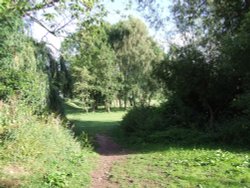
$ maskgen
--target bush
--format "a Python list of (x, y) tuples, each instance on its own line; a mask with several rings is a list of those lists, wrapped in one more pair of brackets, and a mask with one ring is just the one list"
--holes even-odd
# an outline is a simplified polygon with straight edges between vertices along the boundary
[(137, 107), (130, 110), (125, 116), (121, 124), (122, 128), (128, 133), (136, 132), (141, 131), (150, 131), (150, 130), (155, 128), (153, 122), (150, 122), (150, 119), (154, 116), (156, 108), (154, 107), (146, 107), (140, 106), (142, 107)]
[(122, 128), (128, 133), (141, 132), (162, 131), (166, 130), (170, 127), (189, 128), (200, 128), (202, 123), (205, 118), (200, 114), (193, 111), (187, 107), (179, 101), (175, 99), (171, 99), (166, 102), (162, 104), (158, 107), (146, 107), (142, 106), (134, 108), (127, 113), (122, 122)]
[(4, 69), (0, 69), (0, 99), (4, 99), (4, 100), (11, 96), (15, 93), (14, 91), (18, 88), (19, 82), (19, 75), (17, 71), (15, 70)]
[(237, 117), (233, 119), (225, 121), (224, 122), (219, 124), (218, 127), (218, 132), (219, 134), (218, 139), (222, 142), (232, 144), (242, 145), (245, 147), (249, 147), (250, 139), (250, 122), (249, 118), (243, 116), (241, 117)]
[(121, 123), (123, 129), (130, 137), (130, 142), (133, 143), (143, 142), (154, 143), (164, 143), (187, 144), (207, 144), (212, 143), (244, 145), (244, 147), (248, 147), (245, 145), (250, 142), (250, 121), (248, 116), (236, 116), (226, 120), (222, 117), (220, 121), (215, 122), (216, 130), (211, 130), (205, 129), (201, 124), (206, 122), (206, 117), (204, 117), (200, 114), (193, 111), (188, 111), (188, 108), (179, 103), (175, 100), (171, 100), (158, 107), (139, 107), (132, 109), (126, 114)]

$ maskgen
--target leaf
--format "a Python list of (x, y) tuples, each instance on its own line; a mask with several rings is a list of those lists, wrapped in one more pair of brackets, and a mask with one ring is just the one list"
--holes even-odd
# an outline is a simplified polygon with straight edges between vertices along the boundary
[(43, 15), (47, 21), (50, 21), (54, 19), (55, 18), (55, 14), (50, 13), (47, 13), (43, 14)]

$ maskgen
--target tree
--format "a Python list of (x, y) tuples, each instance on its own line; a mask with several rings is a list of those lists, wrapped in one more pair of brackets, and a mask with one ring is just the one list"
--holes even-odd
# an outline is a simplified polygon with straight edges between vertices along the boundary
[[(62, 1), (56, 0), (45, 0), (41, 1), (35, 0), (36, 1), (28, 0), (18, 0), (14, 1), (10, 0), (2, 0), (0, 6), (0, 17), (7, 20), (14, 16), (21, 18), (25, 18), (25, 19), (38, 24), (42, 27), (47, 30), (47, 32), (53, 35), (58, 35), (65, 26), (71, 23), (74, 19), (82, 16), (83, 15), (87, 16), (87, 12), (91, 10), (96, 2), (92, 0), (66, 0)], [(61, 24), (58, 21), (58, 17), (62, 17), (63, 15), (66, 20), (67, 21), (63, 20)]]
[[(247, 42), (248, 34), (248, 27), (246, 26), (248, 22), (249, 1), (237, 0), (239, 1), (192, 1), (184, 0), (182, 1), (175, 1), (172, 10), (176, 25), (180, 32), (188, 34), (192, 36), (189, 44), (183, 47), (173, 46), (166, 60), (162, 62), (158, 69), (158, 75), (165, 85), (166, 90), (170, 93), (170, 98), (178, 99), (183, 104), (183, 110), (186, 106), (193, 113), (189, 114), (191, 119), (190, 124), (202, 117), (203, 127), (206, 121), (209, 128), (214, 129), (214, 121), (224, 118), (234, 118), (234, 114), (240, 114), (242, 111), (232, 106), (238, 97), (242, 95), (246, 97), (248, 92), (249, 72), (247, 61), (248, 57), (247, 52), (248, 46)], [(196, 119), (192, 119), (195, 114)], [(155, 1), (150, 1), (149, 4)], [(141, 2), (144, 5), (148, 5)]]
[(135, 107), (136, 104), (137, 97), (143, 105), (146, 101), (152, 97), (152, 92), (156, 91), (156, 83), (152, 80), (151, 75), (153, 68), (153, 64), (161, 59), (163, 53), (162, 52), (153, 40), (149, 37), (147, 29), (144, 23), (137, 19), (131, 17), (127, 21), (122, 21), (112, 27), (110, 34), (110, 42), (112, 46), (115, 51), (118, 62), (118, 68), (122, 75), (122, 79), (121, 81), (122, 87), (119, 96), (124, 96), (125, 107), (126, 109), (128, 100), (129, 98)]
[[(116, 94), (118, 84), (117, 83), (118, 72), (115, 63), (115, 55), (113, 51), (108, 43), (108, 35), (109, 25), (104, 23), (100, 25), (91, 25), (85, 26), (73, 35), (66, 40), (63, 48), (65, 56), (71, 64), (72, 71), (76, 70), (81, 72), (81, 74), (76, 76), (82, 76), (81, 80), (85, 80), (84, 83), (77, 85), (75, 93), (79, 93), (79, 91), (86, 91), (86, 94), (89, 101), (92, 101), (92, 107), (94, 111), (100, 103), (104, 103), (108, 111), (110, 110), (110, 105)], [(80, 83), (75, 79), (76, 83), (74, 84)]]
[[(0, 3), (0, 21), (1, 29), (0, 40), (1, 44), (0, 57), (0, 66), (1, 72), (5, 73), (0, 79), (5, 81), (0, 86), (0, 94), (2, 99), (5, 99), (15, 94), (24, 92), (23, 98), (30, 103), (38, 103), (42, 101), (41, 111), (48, 107), (54, 111), (61, 113), (60, 93), (66, 96), (71, 96), (70, 90), (71, 80), (70, 73), (65, 62), (62, 57), (60, 62), (55, 60), (50, 51), (46, 46), (49, 43), (38, 43), (26, 36), (29, 24), (37, 23), (42, 27), (47, 30), (47, 34), (59, 36), (64, 28), (75, 20), (75, 18), (83, 18), (80, 20), (96, 21), (96, 15), (105, 12), (99, 4), (99, 12), (96, 7), (95, 12), (90, 15), (89, 13), (92, 9), (96, 1), (88, 0), (75, 0), (71, 1), (67, 0), (62, 1), (54, 0), (33, 1), (29, 0), (25, 1), (19, 0), (2, 0)], [(38, 79), (37, 75), (40, 75), (40, 85), (42, 88), (40, 93), (41, 101), (37, 92), (37, 101), (35, 95), (33, 98), (26, 93), (29, 89), (34, 89), (34, 93), (39, 91), (36, 87), (30, 88), (28, 82), (32, 80), (35, 83)], [(30, 77), (25, 77), (26, 75), (20, 72), (26, 72), (30, 67), (32, 75), (27, 73)], [(59, 18), (63, 18), (65, 19), (62, 22)], [(25, 55), (23, 52), (30, 53)]]

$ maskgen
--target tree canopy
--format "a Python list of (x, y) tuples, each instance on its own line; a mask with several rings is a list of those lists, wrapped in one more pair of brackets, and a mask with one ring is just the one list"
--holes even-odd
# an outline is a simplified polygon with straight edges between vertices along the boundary
[(160, 61), (163, 56), (162, 52), (155, 42), (149, 36), (145, 26), (139, 19), (130, 18), (129, 20), (123, 21), (111, 26), (107, 23), (103, 23), (99, 25), (92, 25), (88, 26), (84, 25), (81, 29), (66, 40), (63, 47), (65, 56), (72, 66), (72, 71), (76, 70), (80, 71), (75, 78), (77, 80), (81, 71), (83, 77), (81, 83), (76, 81), (75, 89), (85, 93), (84, 96), (86, 98), (88, 94), (88, 100), (96, 103), (105, 102), (106, 106), (117, 98), (119, 101), (124, 100), (125, 106), (126, 108), (128, 100), (133, 106), (138, 102), (145, 104), (151, 99), (154, 93), (158, 89), (157, 84), (151, 76), (154, 64)]

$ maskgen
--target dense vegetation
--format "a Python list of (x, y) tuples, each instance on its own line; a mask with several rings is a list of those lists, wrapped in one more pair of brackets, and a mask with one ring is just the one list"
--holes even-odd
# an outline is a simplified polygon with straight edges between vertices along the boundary
[[(125, 118), (123, 122), (123, 126), (128, 133), (134, 132), (136, 134), (145, 131), (144, 138), (148, 137), (148, 132), (152, 133), (152, 130), (159, 131), (167, 130), (172, 127), (185, 128), (187, 131), (192, 130), (202, 131), (206, 134), (213, 134), (210, 141), (229, 143), (234, 143), (246, 145), (249, 141), (250, 130), (249, 123), (249, 61), (249, 5), (248, 1), (242, 1), (218, 1), (210, 2), (202, 1), (179, 1), (175, 3), (172, 8), (174, 18), (181, 33), (187, 37), (186, 45), (180, 46), (172, 45), (165, 58), (155, 70), (156, 76), (163, 86), (165, 95), (168, 101), (157, 109), (147, 108), (142, 107), (132, 110)], [(168, 136), (161, 133), (163, 140)], [(142, 2), (142, 6), (149, 6)]]
[[(127, 164), (132, 168), (135, 162), (142, 168), (152, 170), (158, 178), (157, 183), (149, 180), (147, 185), (163, 186), (165, 177), (169, 178), (168, 183), (183, 186), (195, 186), (202, 187), (201, 182), (208, 186), (249, 186), (249, 155), (239, 149), (249, 149), (250, 137), (250, 68), (249, 64), (250, 38), (250, 13), (248, 0), (226, 1), (207, 1), (185, 0), (173, 2), (172, 13), (179, 34), (184, 36), (183, 45), (171, 44), (166, 54), (149, 34), (145, 25), (140, 19), (130, 17), (111, 26), (101, 18), (106, 14), (101, 5), (94, 6), (95, 1), (60, 1), (56, 0), (40, 1), (22, 1), (2, 0), (0, 6), (0, 187), (77, 187), (88, 186), (90, 182), (90, 172), (93, 167), (95, 156), (85, 130), (93, 137), (97, 133), (113, 132), (119, 142), (129, 147), (134, 144), (138, 146), (137, 151), (143, 153), (143, 149), (153, 150), (157, 146), (157, 152), (143, 156), (135, 154), (126, 163), (115, 166), (113, 172), (126, 176), (129, 172), (123, 170)], [(65, 11), (70, 19), (79, 18), (77, 30), (66, 37), (60, 50), (60, 58), (55, 58), (46, 43), (36, 41), (29, 34), (28, 26), (35, 22), (55, 36), (59, 35), (64, 26), (57, 23), (57, 17)], [(152, 17), (145, 16), (150, 22), (158, 27), (163, 27), (156, 0), (150, 1), (138, 1), (140, 7), (150, 13)], [(64, 114), (65, 102), (73, 100), (78, 106), (86, 111), (85, 117), (82, 113), (67, 115), (75, 124), (69, 122)], [(121, 116), (120, 112), (111, 112), (113, 106), (130, 110), (121, 121), (121, 129), (116, 125)], [(147, 176), (142, 176), (140, 172), (133, 171), (132, 176), (138, 176), (135, 185), (141, 186)], [(101, 105), (113, 118), (107, 117), (107, 113), (102, 116), (98, 113), (88, 114), (89, 110), (96, 112)], [(119, 175), (115, 174), (110, 180), (129, 186)], [(183, 172), (195, 170), (195, 176), (184, 176)], [(110, 121), (98, 125), (100, 119)], [(227, 151), (228, 148), (237, 148), (236, 152)], [(212, 149), (215, 145), (226, 150)], [(162, 104), (153, 106), (152, 100)], [(218, 176), (226, 181), (218, 181)], [(89, 117), (90, 121), (83, 124)], [(95, 115), (98, 121), (93, 121)], [(196, 180), (198, 175), (202, 180)], [(96, 126), (93, 130), (90, 125)], [(160, 146), (163, 151), (158, 151)], [(207, 178), (212, 181), (207, 183)], [(202, 174), (204, 170), (208, 173)]]
[(64, 62), (56, 60), (44, 43), (39, 43), (27, 35), (26, 23), (23, 18), (32, 14), (39, 10), (52, 5), (53, 1), (37, 3), (30, 1), (7, 1), (1, 1), (0, 12), (0, 154), (1, 158), (0, 167), (0, 187), (78, 187), (87, 186), (90, 182), (90, 177), (89, 173), (93, 167), (92, 159), (96, 155), (87, 147), (81, 147), (81, 143), (75, 139), (72, 132), (67, 128), (68, 124), (63, 115), (63, 111), (62, 100), (59, 94), (66, 85), (60, 80), (68, 74)]
[(152, 76), (154, 68), (159, 61), (163, 58), (163, 52), (148, 34), (145, 24), (139, 20), (134, 18), (129, 18), (128, 20), (122, 21), (112, 26), (104, 22), (87, 26), (84, 22), (77, 32), (67, 38), (63, 45), (63, 52), (65, 60), (69, 62), (71, 71), (73, 78), (73, 96), (78, 99), (82, 105), (86, 110), (91, 106), (93, 111), (100, 105), (105, 105), (109, 112), (111, 104), (119, 103), (115, 106), (124, 107), (150, 104), (152, 99), (159, 89), (159, 86), (156, 81)]

